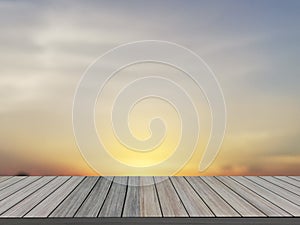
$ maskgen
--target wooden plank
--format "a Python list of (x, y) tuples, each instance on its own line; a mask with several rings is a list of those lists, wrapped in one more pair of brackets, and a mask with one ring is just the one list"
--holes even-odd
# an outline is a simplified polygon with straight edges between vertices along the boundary
[(38, 179), (36, 180), (25, 187), (6, 198), (1, 201), (0, 204), (0, 214), (1, 214), (19, 202), (36, 191), (55, 178), (56, 177), (44, 177), (40, 179)]
[(282, 180), (299, 188), (300, 188), (300, 181), (290, 178), (286, 176), (275, 176), (275, 178)]
[(65, 198), (60, 204), (49, 216), (50, 217), (73, 217), (79, 208), (90, 192), (94, 186), (98, 179), (98, 177), (86, 177), (72, 192), (72, 193)]
[(99, 214), (99, 217), (121, 217), (125, 198), (127, 186), (123, 184), (128, 182), (128, 177), (115, 177), (113, 181), (113, 183), (110, 189), (107, 197)]
[(70, 177), (72, 178), (68, 180), (61, 186), (45, 199), (42, 201), (35, 207), (24, 216), (25, 217), (48, 217), (53, 210), (69, 195), (84, 178), (85, 177)]
[(190, 217), (200, 217), (198, 216), (205, 217), (214, 217), (214, 215), (212, 212), (204, 202), (198, 195), (195, 191), (183, 177), (171, 177), (171, 183), (172, 181), (174, 187), (185, 207)]
[(139, 189), (140, 182), (140, 178), (138, 177), (129, 177), (128, 180), (128, 185), (126, 197), (124, 205), (123, 217), (139, 217), (140, 215), (140, 187)]
[(16, 177), (18, 182), (16, 182), (12, 184), (8, 187), (1, 190), (0, 193), (0, 201), (1, 201), (9, 196), (23, 188), (37, 180), (41, 178), (36, 176), (34, 177), (27, 177), (23, 179), (24, 178), (19, 179), (21, 178)]
[(112, 183), (112, 178), (102, 177), (97, 181), (97, 182), (91, 192), (81, 206), (75, 215), (75, 217), (97, 217), (102, 206), (108, 193)]
[(267, 216), (243, 198), (229, 188), (221, 182), (214, 177), (201, 177), (204, 182), (206, 183), (214, 190), (228, 203), (238, 212), (243, 216), (252, 217), (262, 217)]
[(164, 217), (188, 217), (188, 214), (184, 206), (174, 188), (170, 180), (171, 179), (164, 179), (164, 177), (162, 182), (162, 177), (155, 177), (154, 179), (156, 183), (157, 193), (158, 193), (158, 197), (161, 207), (162, 213)]
[(52, 180), (44, 186), (29, 196), (27, 197), (17, 204), (1, 215), (1, 217), (21, 217), (25, 215), (27, 213), (40, 202), (48, 196), (53, 192), (60, 186), (69, 179), (71, 177), (61, 176)]
[(251, 177), (245, 177), (248, 179), (260, 185), (265, 188), (282, 197), (290, 201), (299, 206), (300, 206), (300, 196), (286, 190), (278, 186), (263, 179), (259, 177), (249, 176)]
[[(160, 217), (164, 216), (168, 217), (207, 216), (226, 216), (230, 217), (249, 216), (284, 216), (288, 217), (295, 216), (300, 216), (300, 189), (297, 185), (299, 183), (298, 177), (193, 177), (173, 177), (169, 178), (163, 177), (117, 177), (108, 179), (101, 177), (7, 177), (0, 177), (0, 209), (0, 217), (98, 217)], [(159, 183), (153, 185), (154, 181)], [(110, 181), (115, 178), (115, 182)]]
[(286, 217), (293, 216), (285, 211), (264, 198), (260, 196), (256, 193), (242, 185), (233, 179), (229, 177), (215, 177), (219, 180), (232, 190), (242, 197), (261, 211), (268, 216), (272, 217), (283, 216), (288, 216)]
[(162, 217), (162, 213), (159, 202), (157, 194), (155, 185), (154, 184), (154, 178), (152, 177), (141, 177), (140, 180), (141, 187), (140, 188), (140, 211), (142, 217)]
[(290, 178), (300, 181), (300, 176), (289, 176)]
[(22, 176), (18, 177), (13, 177), (9, 179), (5, 180), (4, 181), (0, 183), (0, 191), (7, 187), (8, 187), (24, 179), (25, 178), (27, 178)]
[(220, 217), (224, 217), (228, 216), (233, 217), (240, 217), (240, 214), (236, 211), (209, 186), (201, 179), (198, 177), (186, 177), (186, 178), (189, 183), (208, 206), (216, 216)]
[(297, 187), (282, 180), (278, 179), (274, 177), (268, 176), (262, 176), (260, 177), (280, 187), (285, 189), (286, 190), (294, 193), (298, 195), (300, 195), (300, 189)]
[(294, 216), (300, 216), (300, 210), (299, 206), (296, 205), (276, 194), (275, 194), (267, 189), (264, 188), (253, 182), (249, 180), (244, 177), (232, 177), (232, 179), (233, 179), (250, 189), (252, 190), (259, 195), (262, 196), (269, 201), (281, 208), (282, 208), (289, 213)]
[(0, 183), (11, 178), (11, 176), (0, 176)]

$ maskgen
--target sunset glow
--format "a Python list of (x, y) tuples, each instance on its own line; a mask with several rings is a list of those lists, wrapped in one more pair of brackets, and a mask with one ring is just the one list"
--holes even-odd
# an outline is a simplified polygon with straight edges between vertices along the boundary
[[(110, 108), (115, 97), (125, 84), (140, 76), (165, 76), (178, 82), (192, 97), (194, 105), (200, 116), (200, 135), (195, 151), (188, 162), (176, 175), (299, 175), (300, 167), (300, 99), (300, 69), (299, 65), (300, 45), (300, 1), (257, 1), (241, 1), (225, 0), (223, 1), (126, 1), (72, 1), (72, 5), (66, 1), (0, 1), (0, 8), (0, 158), (0, 175), (15, 175), (19, 173), (26, 173), (32, 175), (99, 175), (84, 158), (78, 148), (73, 131), (72, 120), (73, 101), (77, 86), (85, 70), (98, 57), (118, 45), (139, 40), (165, 40), (185, 46), (201, 56), (214, 72), (222, 88), (226, 104), (227, 114), (227, 124), (225, 136), (218, 155), (210, 167), (203, 172), (199, 172), (199, 165), (210, 135), (211, 117), (206, 99), (191, 80), (185, 78), (182, 72), (164, 65), (143, 64), (125, 68), (119, 72), (120, 79), (112, 79), (105, 87), (95, 103), (95, 127), (99, 138), (115, 159), (127, 165), (133, 166), (138, 169), (125, 171), (112, 165), (104, 159), (94, 158), (95, 162), (111, 167), (111, 175), (164, 175), (174, 164), (169, 162), (158, 172), (145, 172), (143, 168), (157, 164), (165, 160), (173, 154), (181, 137), (181, 121), (175, 107), (158, 98), (151, 98), (142, 100), (133, 108), (128, 117), (130, 131), (137, 140), (145, 140), (151, 137), (151, 120), (159, 115), (164, 119), (165, 135), (162, 144), (153, 150), (146, 153), (131, 150), (119, 141), (110, 125)], [(188, 141), (194, 133), (185, 132)], [(166, 95), (171, 90), (165, 89)]]

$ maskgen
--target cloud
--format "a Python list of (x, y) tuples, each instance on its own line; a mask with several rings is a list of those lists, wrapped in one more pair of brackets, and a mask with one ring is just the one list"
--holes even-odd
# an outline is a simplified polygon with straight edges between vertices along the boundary
[[(72, 102), (77, 83), (87, 66), (97, 57), (113, 47), (127, 42), (144, 39), (160, 39), (179, 43), (198, 53), (215, 71), (224, 91), (228, 110), (228, 129), (223, 151), (216, 162), (215, 172), (233, 174), (243, 173), (278, 172), (276, 164), (280, 163), (280, 156), (284, 160), (283, 171), (295, 171), (299, 153), (299, 105), (299, 42), (299, 14), (296, 2), (282, 3), (278, 1), (272, 2), (273, 7), (269, 7), (270, 2), (252, 1), (237, 4), (233, 1), (228, 1), (217, 4), (213, 1), (192, 1), (188, 4), (181, 1), (146, 2), (134, 1), (127, 2), (91, 1), (51, 1), (0, 1), (0, 26), (1, 30), (0, 41), (0, 85), (1, 145), (10, 147), (12, 152), (9, 157), (1, 150), (1, 156), (9, 161), (15, 159), (22, 164), (17, 155), (29, 149), (32, 154), (39, 149), (43, 149), (43, 143), (35, 139), (36, 135), (48, 143), (57, 142), (54, 149), (56, 153), (61, 151), (66, 155), (76, 150), (73, 145), (71, 117)], [(68, 168), (76, 167), (75, 158), (73, 163), (66, 164)], [(13, 143), (17, 138), (19, 146), (12, 148)], [(36, 166), (41, 172), (43, 166)], [(26, 149), (19, 147), (26, 144)]]

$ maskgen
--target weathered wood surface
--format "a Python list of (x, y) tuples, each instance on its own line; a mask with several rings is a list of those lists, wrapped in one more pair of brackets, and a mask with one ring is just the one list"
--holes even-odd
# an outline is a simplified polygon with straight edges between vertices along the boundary
[(0, 178), (0, 218), (13, 217), (17, 218), (22, 217), (225, 217), (300, 217), (300, 177), (295, 176), (287, 177), (280, 176), (272, 177), (268, 176), (256, 177), (251, 176), (243, 177), (69, 177), (65, 176), (57, 177), (52, 176), (38, 177), (1, 177)]

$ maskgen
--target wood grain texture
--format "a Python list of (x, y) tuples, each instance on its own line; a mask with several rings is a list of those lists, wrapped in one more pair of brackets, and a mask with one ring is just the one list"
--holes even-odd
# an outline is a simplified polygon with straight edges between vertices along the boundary
[(289, 176), (290, 178), (300, 181), (300, 176)]
[(290, 201), (299, 206), (300, 206), (300, 196), (288, 191), (287, 190), (280, 187), (263, 179), (259, 177), (256, 177), (253, 176), (249, 177), (245, 177), (250, 180), (251, 180), (256, 183), (278, 195)]
[(164, 217), (188, 217), (188, 214), (184, 206), (174, 188), (169, 178), (165, 179), (161, 177), (155, 177), (157, 191), (159, 200), (161, 207), (162, 212)]
[(18, 203), (18, 204), (11, 208), (9, 210), (2, 214), (3, 217), (22, 217), (27, 213), (40, 202), (44, 199), (59, 187), (71, 177), (60, 176), (52, 180), (44, 186)]
[(282, 180), (299, 188), (300, 188), (300, 181), (296, 180), (286, 176), (275, 176), (275, 178)]
[(23, 179), (27, 178), (25, 177), (12, 177), (12, 178), (5, 180), (3, 180), (0, 184), (0, 191), (6, 188), (7, 187), (8, 187), (22, 180)]
[(129, 177), (128, 180), (128, 185), (126, 197), (124, 205), (123, 217), (139, 217), (141, 213), (140, 212), (140, 178), (138, 177)]
[(140, 208), (141, 214), (139, 214), (143, 217), (162, 217), (162, 213), (160, 205), (157, 194), (156, 188), (154, 184), (154, 178), (152, 177), (140, 177), (140, 185), (141, 183), (140, 192)]
[(285, 211), (286, 211), (294, 216), (300, 216), (300, 210), (299, 206), (298, 206), (293, 203), (274, 193), (265, 188), (260, 186), (252, 181), (244, 177), (231, 177), (235, 180), (248, 188), (252, 190), (256, 193), (261, 196), (265, 196), (263, 197), (279, 207), (281, 207), (285, 209)]
[[(19, 190), (13, 194), (2, 200), (0, 204), (0, 214), (4, 213), (7, 210), (33, 193), (43, 186), (48, 183), (56, 177), (44, 177), (44, 179), (37, 179), (33, 182)], [(26, 179), (31, 178), (36, 178), (34, 177), (29, 177)]]
[(186, 177), (187, 180), (190, 184), (196, 191), (200, 197), (201, 197), (216, 216), (221, 217), (229, 216), (236, 217), (240, 217), (240, 214), (234, 209), (222, 198), (209, 186), (199, 177)]
[(3, 188), (0, 192), (0, 200), (2, 203), (2, 200), (6, 198), (16, 192), (24, 188), (32, 183), (37, 180), (41, 178), (39, 177), (28, 177), (24, 179), (24, 180), (19, 178), (16, 180), (20, 181), (22, 180), (22, 182), (16, 182), (12, 184), (6, 188)]
[(75, 215), (75, 217), (97, 217), (103, 204), (105, 200), (112, 183), (112, 177), (101, 177), (98, 181), (89, 195), (83, 203)]
[(25, 217), (48, 217), (55, 208), (69, 195), (84, 178), (85, 177), (71, 177), (71, 179), (67, 180), (60, 188), (56, 190), (52, 193), (47, 198), (42, 201), (35, 207), (24, 216)]
[(107, 197), (101, 210), (100, 209), (99, 217), (121, 217), (125, 198), (126, 193), (127, 189), (127, 185), (123, 185), (127, 183), (128, 179), (128, 177), (115, 177), (112, 184)]
[(0, 176), (0, 183), (11, 178), (11, 176)]
[(190, 217), (200, 217), (198, 216), (205, 217), (214, 217), (214, 215), (212, 212), (205, 203), (195, 191), (189, 184), (186, 180), (181, 177), (171, 177), (171, 183), (172, 181), (174, 187), (185, 207)]
[(0, 178), (0, 218), (13, 217), (87, 217), (215, 217), (251, 217), (255, 216), (286, 217), (300, 217), (300, 187), (298, 187), (299, 177), (255, 177), (251, 176), (247, 177), (75, 177), (47, 177), (17, 177)]
[(65, 198), (60, 204), (49, 216), (50, 217), (73, 217), (83, 202), (90, 192), (94, 186), (98, 179), (98, 177), (86, 177), (72, 192), (72, 193)]
[(258, 194), (250, 189), (240, 184), (240, 183), (229, 177), (216, 177), (221, 181), (227, 186), (238, 194), (261, 211), (268, 216), (273, 217), (281, 216), (285, 216), (287, 217), (292, 216), (291, 214), (286, 212), (286, 211), (275, 205)]
[(228, 203), (240, 214), (245, 217), (245, 216), (250, 217), (262, 217), (267, 216), (259, 210), (258, 209), (236, 193), (226, 186), (221, 182), (214, 177), (202, 177), (205, 183), (206, 183), (214, 190)]
[(300, 195), (300, 189), (297, 187), (280, 179), (274, 178), (276, 177), (267, 176), (263, 176), (260, 178), (262, 178), (282, 188), (286, 190), (294, 193), (298, 195)]

